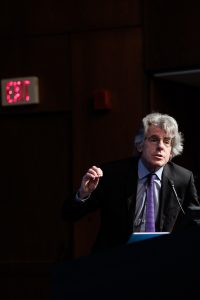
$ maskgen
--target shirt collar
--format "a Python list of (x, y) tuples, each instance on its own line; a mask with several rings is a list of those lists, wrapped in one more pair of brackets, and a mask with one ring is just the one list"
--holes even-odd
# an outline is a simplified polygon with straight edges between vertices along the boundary
[[(150, 173), (148, 169), (146, 168), (141, 160), (142, 159), (139, 159), (138, 164), (138, 175), (139, 179), (141, 179), (145, 177)], [(163, 168), (164, 168), (163, 166), (160, 168), (155, 172), (154, 172), (157, 176), (159, 179), (160, 181), (162, 177)]]

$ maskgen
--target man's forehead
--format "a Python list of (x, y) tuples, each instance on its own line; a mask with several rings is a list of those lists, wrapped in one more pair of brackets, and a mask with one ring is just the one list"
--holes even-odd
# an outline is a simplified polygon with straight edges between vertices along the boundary
[(154, 125), (150, 125), (148, 130), (148, 134), (153, 135), (159, 135), (166, 136), (167, 134), (167, 132), (163, 129), (158, 126)]

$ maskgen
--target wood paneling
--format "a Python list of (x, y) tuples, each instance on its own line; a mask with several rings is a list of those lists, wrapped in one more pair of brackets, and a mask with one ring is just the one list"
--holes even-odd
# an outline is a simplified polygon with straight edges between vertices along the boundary
[[(19, 40), (11, 38), (1, 38), (1, 54), (4, 61), (1, 63), (0, 74), (1, 79), (8, 78), (28, 76), (37, 76), (39, 79), (39, 97), (40, 103), (35, 106), (29, 106), (28, 108), (18, 107), (13, 109), (14, 113), (24, 111), (32, 112), (43, 111), (66, 111), (71, 108), (70, 87), (70, 69), (68, 36), (33, 37), (19, 38)], [(0, 112), (10, 112), (12, 109), (0, 107)]]
[(54, 33), (62, 33), (67, 31), (100, 28), (114, 27), (133, 26), (141, 24), (141, 0), (98, 0), (94, 1), (90, 0), (65, 1), (61, 0), (56, 1), (45, 1), (31, 0), (25, 4), (22, 0), (17, 2), (12, 1), (8, 3), (7, 2), (3, 3), (0, 13), (0, 35), (14, 35), (18, 36), (29, 34)]
[[(51, 262), (60, 258), (64, 252), (69, 257), (73, 249), (71, 224), (62, 223), (60, 214), (63, 201), (78, 187), (83, 174), (90, 165), (121, 158), (132, 154), (132, 139), (146, 108), (143, 92), (143, 59), (142, 0), (68, 1), (44, 1), (32, 0), (27, 3), (20, 1), (16, 2), (12, 1), (2, 3), (0, 13), (1, 59), (0, 78), (7, 78), (38, 75), (40, 104), (34, 106), (5, 108), (0, 106), (0, 125), (1, 145), (0, 154), (3, 159), (0, 178), (2, 184), (1, 191), (0, 220), (2, 245), (0, 251), (1, 263), (24, 264)], [(99, 216), (97, 211), (75, 227), (75, 256), (87, 253), (98, 229)], [(111, 92), (112, 110), (104, 111), (95, 111), (92, 106), (92, 96), (94, 91), (100, 87)], [(30, 287), (40, 283), (31, 276)], [(15, 287), (15, 279), (11, 275), (9, 286)], [(10, 298), (15, 292), (14, 288), (10, 293)], [(24, 293), (22, 298), (27, 298)]]
[[(1, 185), (0, 218), (1, 237), (0, 258), (0, 262), (49, 262), (58, 260), (63, 253), (62, 252), (67, 245), (67, 241), (71, 236), (70, 227), (63, 223), (61, 219), (61, 208), (64, 201), (71, 192), (71, 171), (72, 167), (70, 159), (71, 155), (71, 116), (64, 113), (59, 114), (21, 115), (1, 116), (0, 123), (1, 149), (0, 147), (1, 165), (0, 179)], [(65, 251), (71, 251), (66, 248)]]
[(9, 300), (15, 299), (42, 300), (48, 300), (52, 298), (52, 289), (51, 285), (52, 275), (52, 265), (47, 264), (19, 263), (3, 263), (5, 264), (0, 263), (0, 272), (1, 290), (0, 294), (2, 299)]
[(151, 0), (144, 0), (144, 22), (146, 69), (163, 69), (172, 68), (170, 69), (186, 68), (200, 64), (200, 58), (199, 54), (200, 50), (200, 38), (199, 34), (200, 22), (199, 14), (200, 8), (200, 4), (198, 0), (194, 0), (189, 2), (185, 0), (181, 1), (177, 1), (171, 0), (167, 1)]
[[(118, 159), (132, 154), (132, 139), (137, 127), (139, 121), (145, 109), (143, 97), (142, 47), (142, 38), (140, 29), (134, 29), (130, 30), (119, 30), (107, 32), (89, 33), (72, 36), (72, 81), (74, 101), (73, 107), (74, 137), (74, 164), (76, 167), (76, 175), (80, 175), (87, 169), (90, 164)], [(111, 93), (111, 98), (112, 106), (111, 110), (99, 112), (94, 110), (92, 106), (92, 96), (94, 91), (101, 88), (108, 89)]]

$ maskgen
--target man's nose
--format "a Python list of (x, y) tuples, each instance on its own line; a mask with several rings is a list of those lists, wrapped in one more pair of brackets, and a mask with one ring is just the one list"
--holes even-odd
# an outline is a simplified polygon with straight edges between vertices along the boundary
[(163, 139), (159, 139), (157, 145), (160, 147), (164, 147), (164, 143)]

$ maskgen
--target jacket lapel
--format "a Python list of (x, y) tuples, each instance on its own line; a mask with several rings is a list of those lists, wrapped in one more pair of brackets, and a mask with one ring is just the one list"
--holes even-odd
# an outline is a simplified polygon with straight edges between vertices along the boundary
[(162, 184), (160, 201), (159, 218), (158, 227), (159, 231), (170, 231), (172, 230), (178, 214), (179, 210), (175, 196), (172, 188), (171, 181), (175, 181), (173, 174), (170, 169), (169, 165), (167, 164), (164, 168), (162, 178)]

